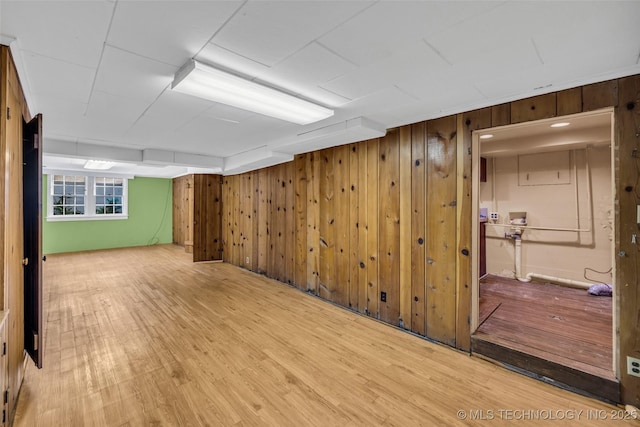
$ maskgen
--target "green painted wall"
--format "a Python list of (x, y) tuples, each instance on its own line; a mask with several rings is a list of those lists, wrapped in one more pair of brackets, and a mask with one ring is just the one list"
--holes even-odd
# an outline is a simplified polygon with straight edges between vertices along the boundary
[(137, 177), (129, 181), (128, 220), (95, 220), (50, 222), (46, 220), (47, 206), (47, 176), (43, 175), (43, 254), (45, 254), (148, 245), (158, 243), (172, 243), (172, 179), (147, 178)]

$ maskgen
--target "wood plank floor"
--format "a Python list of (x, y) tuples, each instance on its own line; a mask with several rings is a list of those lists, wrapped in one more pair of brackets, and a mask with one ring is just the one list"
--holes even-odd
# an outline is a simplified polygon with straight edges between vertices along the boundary
[(481, 324), (475, 336), (499, 344), (603, 378), (614, 380), (612, 352), (612, 298), (591, 296), (584, 290), (543, 283), (525, 283), (496, 276), (488, 275), (480, 281), (480, 318)]
[[(304, 426), (410, 426), (485, 425), (491, 410), (491, 425), (507, 425), (525, 413), (535, 417), (572, 416), (557, 425), (637, 425), (637, 421), (610, 420), (617, 408), (534, 380), (340, 308), (279, 283), (223, 263), (193, 264), (182, 248), (164, 244), (159, 246), (49, 256), (44, 266), (45, 333), (44, 368), (40, 371), (29, 365), (18, 404), (14, 426), (225, 426), (229, 425)], [(463, 421), (457, 412), (462, 410), (467, 417)]]

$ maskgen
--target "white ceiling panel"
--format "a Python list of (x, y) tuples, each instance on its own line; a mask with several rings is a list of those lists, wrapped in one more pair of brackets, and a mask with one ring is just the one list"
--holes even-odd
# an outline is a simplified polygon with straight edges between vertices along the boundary
[(95, 69), (77, 65), (68, 62), (37, 54), (23, 51), (22, 56), (25, 66), (30, 72), (28, 77), (30, 89), (33, 95), (38, 96), (55, 97), (59, 99), (69, 101), (88, 102), (94, 75)]
[(390, 87), (403, 81), (420, 79), (426, 80), (431, 76), (450, 67), (444, 60), (423, 41), (419, 40), (397, 50), (393, 54), (367, 66), (361, 67), (349, 73), (322, 85), (325, 88), (350, 98), (355, 99), (380, 90), (386, 87)]
[[(640, 26), (638, 22), (640, 15), (640, 2), (621, 2), (581, 2), (578, 10), (573, 10), (571, 5), (565, 5), (565, 9), (556, 10), (553, 14), (554, 18), (550, 25), (557, 25), (557, 31), (552, 34), (546, 33), (539, 28), (533, 29), (533, 37), (544, 63), (560, 63), (565, 61), (567, 57), (575, 58), (579, 62), (574, 66), (578, 70), (584, 69), (585, 59), (589, 62), (600, 61), (605, 62), (614, 61), (614, 64), (620, 64), (619, 59), (626, 59), (626, 63), (630, 65), (637, 62), (640, 51)], [(570, 22), (560, 22), (561, 17), (568, 13), (579, 13), (580, 18)], [(563, 5), (553, 5), (558, 9)], [(601, 17), (608, 16), (606, 20)]]
[(185, 94), (168, 89), (161, 94), (146, 111), (144, 115), (158, 117), (173, 125), (177, 128), (194, 117), (212, 107), (215, 103), (197, 97), (195, 98)]
[(131, 99), (126, 102), (122, 102), (122, 100), (119, 96), (99, 91), (94, 91), (89, 105), (85, 113), (87, 117), (94, 118), (106, 117), (119, 118), (131, 123), (144, 112), (148, 106), (147, 102), (135, 99)]
[(213, 43), (270, 67), (291, 55), (312, 41), (326, 33), (368, 6), (369, 2), (351, 1), (306, 1), (302, 2), (284, 1), (259, 1), (245, 3), (240, 12), (231, 19), (213, 39)]
[[(181, 66), (200, 51), (226, 20), (235, 12), (242, 2), (237, 0), (233, 1), (147, 2), (129, 1), (119, 2), (116, 9), (107, 42), (109, 44), (140, 55), (177, 66)], [(147, 22), (154, 22), (153, 26), (146, 25)]]
[(345, 60), (318, 43), (311, 43), (283, 61), (275, 65), (271, 70), (273, 74), (284, 80), (290, 79), (290, 80), (311, 85), (318, 85), (333, 80), (342, 75), (357, 68), (357, 66)]
[(114, 3), (103, 1), (22, 1), (2, 0), (0, 19), (0, 33), (11, 36), (19, 40), (21, 48), (38, 54), (85, 67), (97, 67), (104, 39), (107, 32), (113, 9)]
[(95, 90), (121, 96), (124, 100), (131, 98), (152, 102), (158, 97), (163, 90), (169, 86), (178, 67), (159, 62), (112, 47), (107, 46), (104, 51), (104, 55), (95, 82)]
[(258, 113), (256, 113), (245, 110), (239, 109), (235, 107), (217, 103), (214, 104), (200, 115), (211, 118), (215, 120), (223, 121), (237, 124), (246, 121), (250, 117)]
[(346, 59), (361, 66), (367, 65), (391, 55), (398, 49), (407, 43), (411, 43), (430, 34), (437, 33), (472, 16), (479, 14), (496, 7), (502, 2), (482, 1), (441, 2), (435, 1), (408, 1), (404, 2), (380, 1), (357, 16), (321, 38), (320, 42)]

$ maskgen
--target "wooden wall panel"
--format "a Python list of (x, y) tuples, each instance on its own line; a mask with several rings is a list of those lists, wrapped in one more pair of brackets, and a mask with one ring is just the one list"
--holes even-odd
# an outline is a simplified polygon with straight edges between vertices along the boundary
[(611, 80), (603, 82), (587, 85), (582, 87), (583, 111), (585, 112), (618, 105), (618, 80)]
[(334, 168), (334, 156), (335, 150), (327, 149), (320, 152), (320, 218), (319, 241), (320, 250), (319, 265), (319, 272), (318, 295), (323, 298), (333, 301), (333, 295), (335, 291), (335, 246), (334, 241), (335, 233), (334, 229), (335, 217), (334, 211), (335, 207)]
[[(378, 202), (379, 210), (378, 247), (379, 245), (378, 262), (379, 298), (379, 319), (394, 325), (399, 325), (400, 293), (399, 285), (400, 275), (400, 171), (399, 129), (388, 130), (386, 137), (380, 139), (378, 171), (379, 191), (379, 198)], [(386, 292), (386, 301), (382, 301), (382, 292)]]
[(572, 88), (557, 93), (557, 115), (560, 116), (573, 114), (582, 112), (582, 92), (581, 88)]
[(426, 335), (426, 248), (428, 236), (426, 225), (427, 218), (426, 207), (426, 122), (421, 122), (411, 126), (411, 164), (411, 243), (411, 292), (412, 308), (411, 331), (421, 335)]
[(303, 154), (295, 156), (295, 177), (294, 186), (295, 198), (293, 207), (295, 216), (294, 255), (294, 268), (293, 281), (296, 287), (302, 290), (307, 290), (307, 184), (307, 159), (308, 155)]
[(380, 139), (375, 139), (367, 142), (367, 216), (367, 259), (366, 263), (367, 277), (367, 301), (366, 314), (379, 319), (379, 284), (378, 273), (379, 269), (378, 256), (379, 251), (378, 240), (378, 225), (379, 221), (378, 206), (378, 189), (379, 185), (378, 168)]
[[(193, 195), (193, 261), (201, 261), (222, 260), (222, 254), (223, 250), (222, 243), (222, 187), (221, 183), (222, 177), (218, 175), (214, 175), (196, 174), (191, 176)], [(249, 221), (245, 221), (240, 225), (246, 229), (251, 229), (251, 225)]]
[(253, 271), (258, 271), (259, 259), (259, 240), (260, 218), (258, 218), (258, 212), (260, 204), (260, 197), (259, 178), (260, 174), (258, 170), (256, 170), (251, 172), (253, 185), (252, 190), (253, 194), (252, 205), (251, 223), (252, 233), (251, 258), (251, 265), (250, 269)]
[(252, 234), (253, 228), (251, 224), (251, 214), (253, 207), (252, 176), (251, 172), (241, 175), (239, 202), (240, 202), (240, 205), (241, 226), (240, 227), (240, 261), (245, 268), (250, 268), (252, 251)]
[(511, 124), (511, 105), (508, 103), (491, 107), (491, 118), (492, 120), (491, 127), (503, 126), (506, 125)]
[(512, 124), (543, 119), (557, 116), (556, 115), (556, 93), (552, 93), (511, 102), (511, 122)]
[(294, 284), (295, 254), (296, 245), (295, 244), (296, 219), (295, 214), (295, 181), (296, 171), (294, 162), (290, 162), (280, 165), (284, 172), (284, 177), (283, 181), (285, 184), (284, 190), (285, 190), (284, 220), (285, 228), (284, 232), (285, 250), (285, 260), (284, 265), (283, 282), (291, 285)]
[(412, 180), (412, 154), (411, 125), (399, 127), (399, 249), (399, 326), (405, 329), (411, 329), (412, 317), (411, 318), (412, 300), (412, 272), (411, 263), (412, 259), (411, 255), (412, 247), (411, 231), (412, 217), (411, 212), (412, 202), (411, 204), (412, 194), (411, 188)]
[(349, 210), (350, 206), (349, 156), (349, 148), (346, 144), (335, 149), (334, 166), (334, 190), (333, 217), (334, 243), (335, 287), (330, 300), (342, 306), (349, 307), (350, 257), (350, 214)]
[(427, 332), (427, 336), (435, 340), (451, 345), (455, 345), (456, 297), (456, 198), (457, 194), (456, 177), (456, 137), (457, 125), (455, 115), (427, 122), (427, 231), (429, 235), (427, 247)]
[(308, 153), (307, 168), (307, 282), (307, 291), (318, 295), (319, 287), (320, 237), (320, 183), (322, 179), (320, 172), (321, 163), (323, 159), (320, 152)]
[(357, 152), (357, 156), (358, 160), (356, 184), (358, 210), (357, 211), (356, 227), (358, 232), (357, 241), (357, 270), (358, 272), (356, 281), (357, 293), (357, 311), (361, 313), (367, 313), (368, 278), (367, 274), (368, 254), (368, 245), (367, 241), (368, 229), (368, 203), (367, 199), (368, 183), (367, 179), (368, 155), (367, 151), (368, 143), (364, 142), (355, 145)]
[(360, 184), (358, 181), (359, 155), (358, 144), (350, 144), (348, 148), (349, 162), (348, 166), (349, 170), (348, 184), (347, 191), (349, 195), (349, 219), (348, 223), (349, 231), (349, 291), (348, 306), (357, 311), (359, 307), (359, 244), (359, 200)]
[(627, 356), (640, 358), (640, 284), (638, 276), (638, 266), (640, 266), (640, 246), (632, 241), (632, 235), (640, 236), (640, 228), (637, 223), (637, 206), (640, 206), (640, 138), (638, 134), (640, 127), (640, 75), (619, 79), (619, 104), (615, 111), (617, 148), (615, 157), (616, 185), (616, 196), (617, 200), (615, 213), (616, 225), (615, 233), (616, 273), (616, 300), (619, 304), (619, 362), (621, 374), (621, 394), (623, 402), (640, 407), (640, 379), (626, 374)]
[(258, 238), (257, 244), (258, 260), (257, 272), (263, 274), (267, 274), (268, 264), (269, 241), (268, 228), (270, 219), (269, 216), (269, 189), (268, 173), (269, 169), (262, 169), (258, 171), (258, 180), (257, 184), (258, 190), (258, 201), (257, 216), (258, 228), (257, 232)]
[(491, 127), (491, 109), (487, 108), (458, 115), (457, 134), (458, 139), (457, 158), (457, 210), (456, 214), (457, 220), (457, 243), (456, 254), (457, 258), (456, 281), (456, 347), (462, 350), (469, 351), (471, 347), (470, 337), (471, 333), (470, 326), (472, 291), (472, 178), (472, 131), (485, 128)]
[(283, 164), (273, 167), (273, 172), (275, 175), (272, 197), (273, 206), (272, 227), (274, 234), (272, 241), (273, 245), (272, 251), (275, 254), (274, 267), (271, 277), (286, 283), (287, 279), (286, 274), (287, 238), (286, 240), (287, 226), (286, 220), (287, 184), (286, 168)]
[(240, 229), (241, 217), (241, 207), (240, 198), (241, 178), (240, 174), (231, 177), (230, 181), (231, 187), (231, 198), (230, 202), (233, 210), (231, 221), (234, 226), (232, 233), (231, 259), (234, 265), (242, 266), (244, 264), (241, 260), (242, 253), (241, 252), (241, 238), (242, 230)]

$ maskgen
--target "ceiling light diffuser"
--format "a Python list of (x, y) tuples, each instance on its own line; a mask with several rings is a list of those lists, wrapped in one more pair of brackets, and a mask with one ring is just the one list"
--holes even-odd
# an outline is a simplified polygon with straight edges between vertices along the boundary
[(85, 169), (96, 170), (107, 170), (112, 168), (115, 164), (115, 162), (98, 160), (87, 160), (84, 166)]
[(493, 135), (491, 134), (485, 134), (480, 136), (480, 139), (488, 139), (493, 138)]
[(175, 74), (171, 89), (194, 96), (272, 117), (303, 125), (319, 121), (332, 116), (334, 111), (302, 99), (226, 72), (191, 59)]
[(559, 123), (554, 123), (550, 125), (550, 127), (555, 128), (565, 127), (570, 125), (570, 123), (568, 122), (557, 122)]

